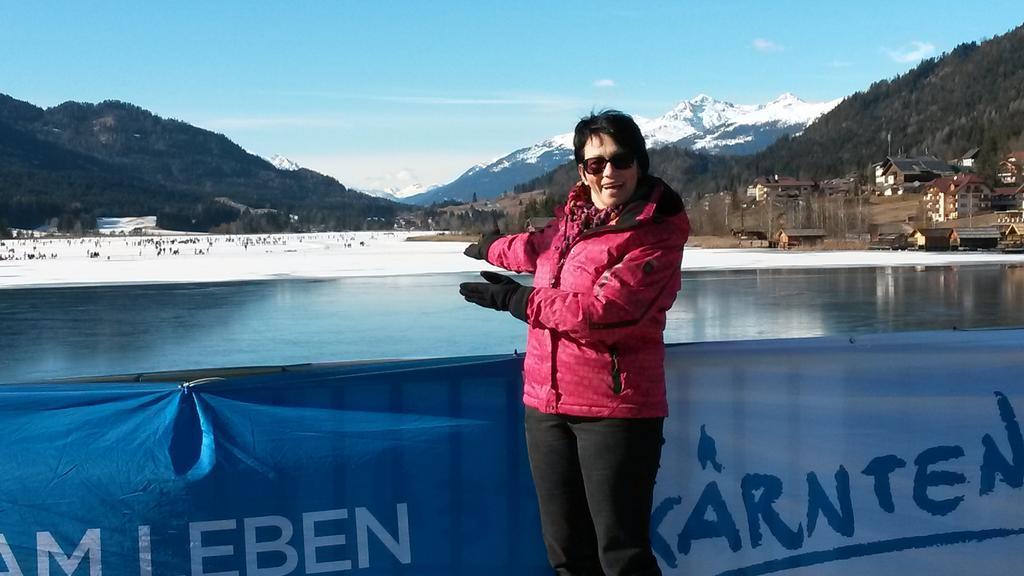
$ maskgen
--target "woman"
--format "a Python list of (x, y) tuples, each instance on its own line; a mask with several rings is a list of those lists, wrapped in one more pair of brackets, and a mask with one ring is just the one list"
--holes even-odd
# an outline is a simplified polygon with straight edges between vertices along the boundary
[(680, 287), (680, 263), (690, 227), (680, 197), (661, 180), (648, 174), (649, 162), (643, 135), (632, 118), (616, 110), (584, 117), (575, 128), (574, 153), (580, 179), (552, 224), (540, 231), (500, 237), (488, 236), (466, 248), (466, 254), (511, 271), (534, 274), (534, 287), (525, 286), (506, 276), (488, 271), (480, 273), (487, 282), (463, 283), (459, 292), (471, 303), (509, 312), (529, 325), (524, 371), (525, 426), (529, 459), (538, 497), (543, 534), (550, 564), (561, 575), (661, 575), (651, 549), (649, 530), (654, 484), (661, 454), (663, 420), (667, 416), (663, 334), (666, 317)]

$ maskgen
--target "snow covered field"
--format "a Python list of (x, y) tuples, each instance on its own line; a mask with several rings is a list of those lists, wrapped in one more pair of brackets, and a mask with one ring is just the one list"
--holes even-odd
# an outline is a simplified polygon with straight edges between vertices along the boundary
[[(464, 242), (405, 242), (405, 237), (422, 233), (392, 232), (358, 232), (291, 235), (120, 237), (116, 236), (75, 239), (44, 238), (0, 241), (0, 288), (141, 283), (214, 282), (289, 278), (327, 278), (463, 272), (476, 271), (487, 265), (463, 256)], [(791, 252), (763, 249), (686, 249), (682, 269), (701, 270), (899, 266), (931, 266), (955, 264), (1015, 263), (1024, 265), (1024, 256), (995, 253), (939, 253), (872, 251)]]

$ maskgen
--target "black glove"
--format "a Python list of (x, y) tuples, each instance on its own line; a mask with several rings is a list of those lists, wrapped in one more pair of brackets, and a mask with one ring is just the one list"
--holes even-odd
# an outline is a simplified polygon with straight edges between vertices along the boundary
[(479, 242), (470, 244), (464, 251), (464, 255), (479, 260), (486, 260), (487, 252), (489, 248), (494, 241), (495, 241), (502, 236), (499, 234), (488, 233), (483, 235)]
[(500, 229), (499, 229), (496, 217), (492, 216), (492, 225), (490, 230), (483, 232), (481, 240), (476, 243), (470, 244), (464, 251), (464, 255), (479, 260), (486, 260), (488, 249), (494, 241), (501, 237)]
[(501, 311), (508, 311), (515, 317), (526, 322), (526, 307), (529, 296), (534, 288), (523, 285), (509, 277), (498, 273), (483, 270), (480, 274), (488, 282), (468, 282), (460, 284), (460, 294), (469, 302), (485, 307)]

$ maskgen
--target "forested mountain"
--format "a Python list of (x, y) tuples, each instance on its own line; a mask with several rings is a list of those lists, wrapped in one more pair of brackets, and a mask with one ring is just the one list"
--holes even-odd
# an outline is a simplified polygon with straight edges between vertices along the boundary
[[(134, 105), (113, 101), (91, 104), (68, 102), (45, 110), (0, 94), (0, 219), (15, 227), (34, 227), (56, 218), (62, 229), (92, 227), (95, 216), (158, 214), (163, 225), (180, 229), (201, 230), (234, 224), (233, 231), (301, 229), (360, 229), (369, 226), (390, 225), (399, 205), (350, 190), (334, 179), (306, 169), (280, 170), (266, 160), (250, 154), (224, 136), (179, 121), (162, 118)], [(278, 212), (244, 213), (213, 200), (221, 196), (254, 208), (270, 208)]]
[[(795, 137), (785, 137), (758, 154), (736, 158), (735, 165), (719, 167), (696, 179), (655, 163), (654, 167), (677, 185), (697, 195), (725, 190), (739, 190), (759, 175), (785, 174), (806, 179), (838, 178), (854, 171), (872, 179), (871, 165), (888, 156), (890, 134), (893, 154), (921, 155), (930, 154), (945, 159), (954, 159), (975, 147), (980, 147), (977, 173), (991, 177), (999, 161), (1013, 150), (1024, 148), (1024, 25), (1005, 34), (981, 43), (962, 44), (943, 56), (926, 60), (910, 71), (893, 79), (876, 82), (866, 90), (850, 96)], [(658, 159), (664, 162), (677, 154), (669, 150)]]
[[(742, 190), (758, 175), (783, 174), (808, 179), (837, 178), (855, 172), (872, 179), (871, 165), (888, 156), (888, 139), (891, 134), (892, 153), (930, 154), (947, 159), (956, 158), (975, 147), (980, 147), (977, 172), (990, 176), (1001, 158), (1013, 150), (1024, 149), (1024, 25), (1001, 36), (983, 42), (962, 44), (944, 56), (925, 60), (914, 69), (891, 80), (883, 80), (847, 98), (806, 128), (800, 136), (784, 137), (759, 153), (748, 156), (712, 157), (670, 147), (651, 150), (651, 170), (689, 197), (717, 192)], [(577, 178), (574, 166), (565, 166), (516, 188), (522, 190), (545, 188), (562, 195)]]

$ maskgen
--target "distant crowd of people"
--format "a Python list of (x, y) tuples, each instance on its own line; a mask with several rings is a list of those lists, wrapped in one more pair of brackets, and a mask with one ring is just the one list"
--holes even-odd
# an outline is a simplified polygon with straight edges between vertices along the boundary
[[(32, 238), (0, 241), (0, 261), (22, 261), (58, 259), (61, 254), (69, 254), (66, 248), (85, 247), (87, 259), (111, 259), (111, 251), (115, 257), (129, 257), (134, 253), (140, 258), (149, 254), (157, 257), (179, 256), (190, 248), (193, 256), (209, 255), (214, 248), (223, 244), (240, 246), (247, 254), (250, 248), (264, 248), (264, 252), (272, 252), (271, 248), (287, 247), (292, 242), (302, 244), (310, 235), (279, 235), (241, 236), (219, 236), (211, 235), (184, 237), (137, 237), (115, 236), (79, 238)], [(347, 248), (368, 246), (367, 239), (360, 240), (354, 233), (317, 233), (312, 239), (328, 242), (326, 248), (336, 245)], [(368, 240), (375, 240), (380, 236), (394, 236), (393, 232), (371, 233)], [(132, 250), (113, 250), (120, 240), (124, 247)]]
[(36, 260), (40, 260), (57, 259), (59, 255), (57, 252), (39, 252), (35, 247), (30, 251), (24, 251), (20, 252), (13, 247), (9, 247), (2, 241), (0, 241), (0, 261)]

